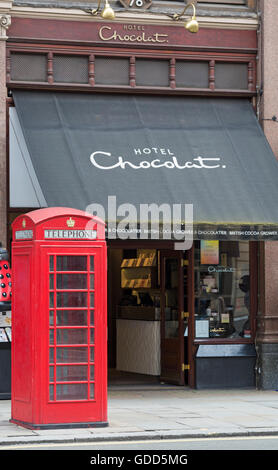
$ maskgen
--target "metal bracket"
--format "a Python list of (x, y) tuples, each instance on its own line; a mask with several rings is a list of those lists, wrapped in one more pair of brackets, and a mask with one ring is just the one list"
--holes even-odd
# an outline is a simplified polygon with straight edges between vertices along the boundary
[(188, 266), (189, 265), (189, 261), (187, 260), (181, 259), (181, 267)]
[(186, 312), (182, 311), (181, 314), (181, 319), (184, 319), (189, 318), (189, 312)]

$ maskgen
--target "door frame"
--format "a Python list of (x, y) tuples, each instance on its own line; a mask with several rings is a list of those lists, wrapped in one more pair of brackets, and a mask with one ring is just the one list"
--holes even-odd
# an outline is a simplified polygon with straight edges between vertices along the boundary
[[(174, 243), (172, 242), (157, 240), (154, 247), (154, 241), (144, 240), (108, 240), (107, 243), (108, 249), (132, 249), (145, 248), (156, 249), (160, 258), (162, 252), (167, 253), (171, 256), (174, 253), (180, 253), (180, 260), (185, 256), (188, 262), (187, 267), (187, 272), (188, 280), (187, 285), (188, 307), (189, 318), (188, 319), (188, 342), (187, 346), (189, 370), (187, 371), (188, 375), (188, 385), (191, 389), (195, 387), (195, 362), (194, 360), (197, 347), (194, 343), (193, 333), (194, 329), (194, 243), (189, 250), (185, 251), (174, 250)], [(109, 341), (113, 337), (110, 347), (110, 354), (113, 358), (116, 357), (116, 345), (115, 338), (112, 333)], [(112, 302), (111, 293), (108, 292), (108, 302), (110, 306), (107, 311), (111, 314), (112, 310), (111, 306)], [(108, 324), (110, 324), (110, 330), (115, 333), (113, 326), (113, 319), (108, 316)], [(109, 268), (108, 270), (108, 284), (112, 281)], [(158, 267), (158, 273), (161, 277), (161, 268)], [(161, 279), (160, 277), (159, 288), (161, 292)], [(180, 347), (184, 344), (184, 338), (181, 342)], [(182, 284), (183, 279), (179, 280)], [(182, 306), (183, 311), (183, 303)]]
[[(160, 249), (160, 256), (164, 255), (172, 258), (175, 253), (179, 258), (180, 273), (179, 278), (179, 302), (181, 307), (180, 312), (185, 309), (184, 302), (184, 288), (183, 279), (185, 266), (186, 267), (187, 283), (187, 305), (188, 321), (187, 325), (188, 329), (187, 344), (187, 365), (188, 369), (181, 373), (183, 376), (181, 385), (186, 385), (190, 388), (195, 388), (195, 355), (198, 347), (194, 343), (194, 314), (195, 310), (194, 301), (195, 297), (194, 288), (194, 243), (192, 246), (187, 252), (168, 249)], [(184, 331), (179, 335), (180, 341), (180, 348), (183, 352), (181, 365), (184, 361), (184, 346), (185, 342), (184, 337)], [(164, 282), (162, 270), (160, 266), (160, 272), (161, 280), (160, 285), (161, 293), (162, 295), (162, 282)], [(161, 340), (162, 338), (162, 319), (161, 317)], [(185, 382), (185, 374), (187, 374), (187, 379)], [(182, 262), (184, 262), (184, 266), (182, 266)]]
[[(184, 372), (182, 369), (182, 365), (184, 362), (184, 324), (182, 316), (183, 306), (183, 265), (182, 267), (183, 252), (176, 250), (160, 250), (160, 281), (161, 303), (161, 323), (160, 327), (161, 335), (161, 380), (167, 382), (173, 382), (179, 385), (184, 385)], [(166, 376), (163, 372), (163, 365), (164, 355), (166, 351), (165, 344), (166, 339), (165, 336), (165, 308), (164, 310), (165, 302), (165, 263), (166, 259), (172, 259), (177, 258), (178, 272), (178, 314), (179, 328), (178, 337), (173, 339), (168, 338), (168, 342), (174, 343), (174, 339), (176, 339), (178, 343), (178, 347), (177, 352), (179, 361), (178, 368), (177, 381)]]
[(188, 279), (187, 285), (188, 307), (188, 311), (189, 315), (188, 320), (188, 342), (187, 346), (189, 371), (188, 372), (188, 386), (191, 388), (195, 388), (195, 362), (194, 358), (197, 351), (197, 348), (194, 343), (194, 324), (195, 302), (194, 273), (194, 241), (191, 248), (186, 252), (188, 257), (187, 273)]

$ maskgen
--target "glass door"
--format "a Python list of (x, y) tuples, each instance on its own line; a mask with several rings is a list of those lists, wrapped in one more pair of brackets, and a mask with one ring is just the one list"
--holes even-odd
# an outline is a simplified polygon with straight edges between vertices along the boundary
[(95, 299), (95, 267), (94, 256), (85, 255), (77, 256), (72, 256), (49, 255), (49, 402), (72, 400), (95, 400), (95, 395)]
[(163, 381), (180, 385), (184, 385), (184, 370), (183, 366), (184, 360), (184, 323), (183, 300), (183, 265), (182, 252), (162, 252), (161, 253), (161, 381)]

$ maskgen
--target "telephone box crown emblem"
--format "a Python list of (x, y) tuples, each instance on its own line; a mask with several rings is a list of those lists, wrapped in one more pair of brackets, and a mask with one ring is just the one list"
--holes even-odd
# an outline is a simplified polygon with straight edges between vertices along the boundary
[(25, 228), (26, 226), (26, 221), (24, 218), (22, 221), (22, 227)]
[(67, 226), (71, 228), (74, 227), (75, 223), (75, 219), (74, 221), (71, 217), (67, 220), (66, 224), (67, 222)]

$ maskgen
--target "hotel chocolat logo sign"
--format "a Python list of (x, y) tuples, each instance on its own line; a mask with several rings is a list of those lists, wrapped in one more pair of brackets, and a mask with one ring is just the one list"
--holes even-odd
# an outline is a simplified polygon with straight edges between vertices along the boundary
[(188, 169), (209, 169), (209, 170), (221, 168), (225, 169), (227, 166), (221, 163), (221, 158), (217, 157), (208, 158), (203, 156), (197, 156), (188, 161), (175, 155), (175, 154), (171, 149), (165, 148), (159, 148), (154, 147), (150, 148), (134, 148), (132, 158), (122, 156), (116, 156), (109, 152), (102, 150), (97, 150), (90, 155), (91, 164), (95, 167), (102, 170), (112, 170), (118, 168), (124, 170), (129, 168), (134, 170), (151, 169), (149, 168), (158, 169), (162, 168), (183, 170)]
[(155, 44), (155, 43), (159, 44), (168, 43), (169, 39), (168, 34), (157, 32), (152, 31), (149, 33), (145, 28), (145, 26), (141, 25), (123, 24), (125, 25), (121, 25), (121, 30), (116, 29), (117, 26), (110, 27), (109, 25), (101, 26), (98, 33), (99, 37), (102, 41), (110, 41), (134, 43)]

